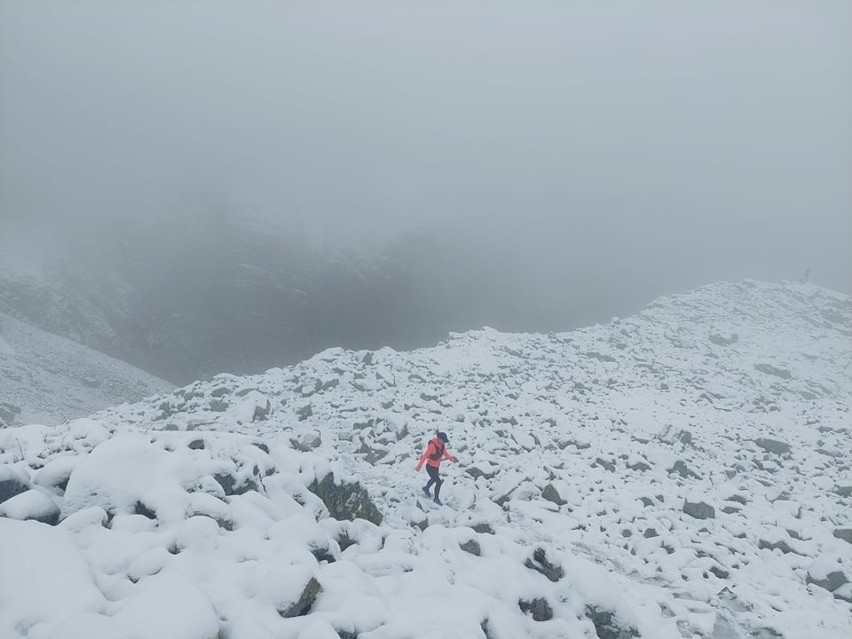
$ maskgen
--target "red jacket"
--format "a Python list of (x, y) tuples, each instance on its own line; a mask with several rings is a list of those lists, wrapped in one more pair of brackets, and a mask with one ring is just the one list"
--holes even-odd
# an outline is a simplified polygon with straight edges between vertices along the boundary
[(445, 442), (436, 436), (430, 442), (420, 459), (416, 467), (416, 471), (420, 471), (424, 463), (432, 467), (439, 467), (444, 458), (454, 462), (458, 462), (457, 458), (450, 454), (446, 447)]

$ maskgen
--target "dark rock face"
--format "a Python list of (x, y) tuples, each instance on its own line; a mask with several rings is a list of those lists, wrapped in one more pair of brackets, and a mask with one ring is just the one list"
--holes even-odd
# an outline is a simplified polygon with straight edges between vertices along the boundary
[(482, 477), (486, 479), (490, 479), (496, 476), (497, 472), (496, 471), (488, 473), (483, 471), (476, 467), (472, 467), (465, 470), (465, 472), (475, 479)]
[(683, 460), (677, 460), (672, 468), (666, 470), (670, 474), (675, 473), (679, 474), (682, 478), (695, 478), (697, 479), (701, 477), (689, 468)]
[(546, 600), (542, 598), (536, 598), (531, 601), (521, 600), (518, 603), (520, 610), (526, 614), (531, 614), (533, 619), (536, 621), (546, 621), (553, 618), (553, 613), (552, 609)]
[(309, 612), (316, 598), (322, 590), (321, 586), (315, 578), (311, 578), (304, 588), (302, 593), (297, 601), (283, 609), (278, 610), (279, 615), (285, 618), (289, 618), (307, 615)]
[(730, 337), (726, 337), (722, 335), (718, 334), (711, 334), (708, 339), (714, 344), (720, 346), (727, 346), (735, 344), (739, 338), (738, 334), (734, 333)]
[(554, 484), (548, 484), (542, 492), (542, 498), (551, 502), (559, 506), (567, 504), (567, 501), (562, 498), (559, 493), (553, 485)]
[(472, 526), (472, 529), (476, 532), (482, 534), (489, 534), (493, 535), (495, 532), (490, 524), (486, 523), (480, 523)]
[(140, 515), (152, 520), (156, 520), (157, 518), (156, 512), (141, 501), (137, 501), (134, 507), (134, 514)]
[(608, 461), (598, 457), (592, 467), (599, 466), (604, 468), (610, 472), (615, 472), (616, 468), (614, 461)]
[(308, 486), (309, 490), (315, 494), (322, 500), (332, 517), (339, 520), (353, 520), (357, 518), (364, 519), (378, 525), (382, 524), (383, 517), (371, 500), (367, 492), (358, 482), (350, 483), (335, 484), (332, 474), (328, 474), (319, 482), (315, 481)]
[(784, 541), (782, 540), (775, 542), (771, 542), (760, 538), (758, 545), (759, 549), (764, 549), (773, 550), (778, 549), (784, 554), (788, 554), (792, 552), (796, 552)]
[(479, 544), (476, 540), (472, 539), (460, 545), (460, 548), (464, 551), (469, 553), (475, 556), (481, 556), (481, 549)]
[(845, 574), (840, 569), (829, 573), (824, 577), (817, 577), (808, 573), (806, 577), (806, 582), (811, 583), (827, 590), (832, 591), (849, 582)]
[(834, 537), (841, 539), (851, 544), (852, 544), (852, 529), (842, 529), (838, 528), (833, 531)]
[(251, 478), (239, 480), (231, 474), (225, 473), (216, 473), (214, 478), (220, 485), (224, 491), (226, 496), (240, 495), (252, 491), (258, 491), (260, 486)]
[(727, 579), (731, 573), (723, 569), (716, 566), (711, 566), (710, 570), (717, 578), (722, 579)]
[(541, 573), (551, 581), (556, 582), (564, 576), (564, 572), (561, 566), (553, 564), (548, 561), (544, 548), (536, 548), (533, 553), (533, 557), (525, 562), (526, 567)]
[(692, 517), (699, 519), (715, 518), (715, 508), (704, 502), (690, 502), (685, 499), (683, 507), (683, 512)]
[(780, 441), (766, 438), (759, 438), (753, 441), (758, 446), (768, 452), (780, 455), (786, 454), (791, 451), (790, 445)]
[(585, 611), (585, 616), (592, 621), (597, 635), (599, 639), (633, 639), (640, 636), (638, 630), (632, 627), (621, 624), (613, 612), (600, 609), (594, 606), (586, 606)]
[(775, 376), (785, 380), (791, 379), (791, 374), (788, 370), (777, 368), (771, 365), (767, 364), (757, 364), (753, 367), (758, 371), (766, 374)]

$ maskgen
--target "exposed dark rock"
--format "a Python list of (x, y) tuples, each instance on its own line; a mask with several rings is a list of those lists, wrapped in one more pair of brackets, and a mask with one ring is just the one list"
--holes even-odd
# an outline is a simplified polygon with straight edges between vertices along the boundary
[(766, 438), (759, 438), (754, 440), (755, 444), (768, 452), (781, 455), (789, 453), (791, 449), (790, 445), (780, 441)]
[(214, 412), (225, 412), (229, 406), (228, 402), (220, 399), (213, 399), (210, 403), (210, 410)]
[(536, 621), (546, 621), (553, 618), (553, 612), (548, 602), (543, 598), (538, 598), (532, 599), (532, 601), (520, 600), (518, 604), (521, 611), (526, 614), (531, 614), (533, 619)]
[(343, 531), (337, 538), (336, 540), (339, 546), (341, 552), (358, 543), (352, 539), (346, 531)]
[(481, 549), (479, 544), (476, 540), (472, 539), (460, 545), (460, 548), (464, 551), (476, 556), (481, 556)]
[(715, 518), (715, 508), (704, 502), (690, 502), (685, 499), (683, 507), (683, 512), (692, 517), (699, 519)]
[(269, 399), (267, 399), (264, 406), (255, 406), (252, 420), (253, 422), (260, 421), (265, 421), (268, 417), (271, 411), (271, 403)]
[(635, 471), (641, 472), (645, 472), (651, 470), (651, 466), (644, 462), (638, 462), (632, 465), (628, 464), (628, 468)]
[(252, 491), (259, 491), (259, 485), (251, 478), (246, 478), (240, 481), (230, 473), (218, 473), (214, 475), (214, 479), (220, 484), (224, 491), (226, 496), (240, 495)]
[(471, 528), (476, 532), (482, 534), (489, 534), (493, 535), (495, 532), (490, 524), (486, 523), (474, 524)]
[(28, 490), (28, 486), (26, 482), (26, 477), (21, 473), (16, 471), (10, 467), (0, 467), (0, 504), (9, 499)]
[(643, 536), (646, 538), (652, 538), (657, 537), (659, 536), (655, 528), (649, 527), (644, 531)]
[(842, 497), (852, 497), (852, 486), (838, 486), (835, 490), (836, 493)]
[(672, 468), (666, 469), (669, 474), (675, 473), (679, 474), (682, 478), (695, 478), (697, 479), (701, 477), (689, 468), (683, 460), (677, 460)]
[(838, 528), (833, 531), (834, 537), (841, 539), (851, 544), (852, 544), (852, 529), (842, 529)]
[(586, 606), (585, 611), (585, 616), (592, 621), (597, 635), (599, 639), (633, 639), (640, 636), (638, 630), (632, 627), (622, 624), (613, 612), (600, 609), (595, 606)]
[(737, 343), (738, 339), (738, 334), (734, 333), (729, 337), (725, 337), (719, 334), (711, 334), (708, 339), (714, 344), (718, 346), (728, 346)]
[(584, 356), (588, 358), (606, 362), (616, 362), (617, 360), (611, 356), (606, 354), (602, 354), (598, 352), (593, 351), (583, 353)]
[(143, 516), (147, 518), (152, 520), (156, 520), (157, 518), (156, 512), (141, 501), (136, 501), (134, 508), (134, 514)]
[(559, 506), (567, 504), (567, 501), (562, 498), (559, 493), (553, 485), (554, 484), (548, 484), (542, 492), (542, 498), (551, 502)]
[(784, 554), (795, 553), (795, 551), (783, 540), (775, 542), (771, 542), (760, 538), (758, 545), (759, 549), (764, 549), (773, 550), (778, 549)]
[(727, 571), (717, 566), (711, 566), (710, 570), (717, 578), (722, 579), (727, 579), (730, 573)]
[(492, 472), (487, 472), (483, 471), (479, 468), (475, 467), (470, 467), (465, 470), (465, 472), (475, 479), (482, 477), (486, 479), (490, 479), (497, 475), (497, 471), (495, 470)]
[(320, 482), (314, 481), (308, 486), (309, 490), (315, 494), (322, 500), (332, 517), (339, 520), (353, 520), (357, 518), (365, 519), (377, 525), (381, 525), (383, 517), (371, 500), (366, 490), (357, 482), (336, 484), (330, 472)]
[(757, 364), (753, 367), (758, 371), (766, 374), (775, 376), (785, 380), (791, 379), (791, 374), (788, 370), (777, 368), (771, 365), (767, 364)]
[(316, 598), (322, 590), (321, 586), (315, 578), (311, 578), (304, 588), (302, 593), (297, 601), (283, 609), (279, 609), (278, 612), (281, 617), (288, 618), (308, 615)]
[(837, 570), (828, 573), (825, 577), (819, 577), (813, 576), (809, 571), (806, 577), (806, 582), (814, 584), (829, 591), (833, 591), (845, 584), (850, 582), (842, 570)]
[(564, 572), (561, 566), (553, 564), (547, 560), (545, 549), (541, 548), (535, 548), (532, 558), (528, 558), (525, 563), (525, 566), (542, 574), (553, 582), (557, 582), (564, 576)]
[(203, 438), (199, 438), (191, 441), (188, 445), (188, 448), (195, 450), (200, 450), (205, 448), (205, 443)]
[(731, 501), (739, 503), (743, 505), (747, 505), (747, 499), (744, 497), (740, 495), (735, 494), (730, 497), (727, 498), (726, 501)]
[(599, 457), (598, 457), (592, 465), (592, 467), (600, 466), (604, 468), (610, 472), (615, 472), (616, 466), (614, 461), (607, 461)]
[(313, 415), (313, 410), (311, 404), (306, 404), (298, 409), (297, 412), (300, 422), (305, 420)]
[(321, 546), (317, 547), (311, 547), (311, 554), (315, 557), (318, 562), (326, 561), (328, 563), (335, 563), (336, 560), (332, 554), (327, 546)]

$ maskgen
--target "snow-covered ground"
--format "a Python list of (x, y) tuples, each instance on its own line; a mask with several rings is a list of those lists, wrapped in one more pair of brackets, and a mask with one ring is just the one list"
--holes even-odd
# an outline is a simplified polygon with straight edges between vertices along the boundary
[[(561, 335), (503, 334), (489, 329), (458, 335), (433, 348), (408, 353), (327, 351), (295, 366), (250, 377), (224, 376), (56, 427), (28, 426), (0, 430), (0, 581), (0, 637), (167, 639), (483, 638), (734, 639), (740, 638), (847, 639), (852, 635), (852, 475), (849, 463), (852, 385), (852, 300), (813, 285), (746, 283), (710, 285), (686, 295), (661, 299), (633, 317)], [(425, 478), (414, 471), (415, 461), (437, 427), (447, 432), (459, 465), (444, 464), (443, 508), (417, 496)]]
[(173, 389), (172, 385), (130, 365), (63, 338), (26, 324), (0, 312), (0, 428), (11, 423), (25, 424), (34, 422), (53, 424), (72, 418), (83, 417), (101, 409), (128, 401), (137, 401), (145, 397)]

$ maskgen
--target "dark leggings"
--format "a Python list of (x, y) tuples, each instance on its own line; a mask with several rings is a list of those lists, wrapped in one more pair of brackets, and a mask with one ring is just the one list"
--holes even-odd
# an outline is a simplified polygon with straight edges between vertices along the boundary
[(426, 469), (430, 479), (425, 487), (428, 491), (434, 483), (435, 486), (435, 491), (434, 496), (436, 499), (439, 498), (440, 489), (443, 482), (439, 476), (439, 468), (427, 464)]

